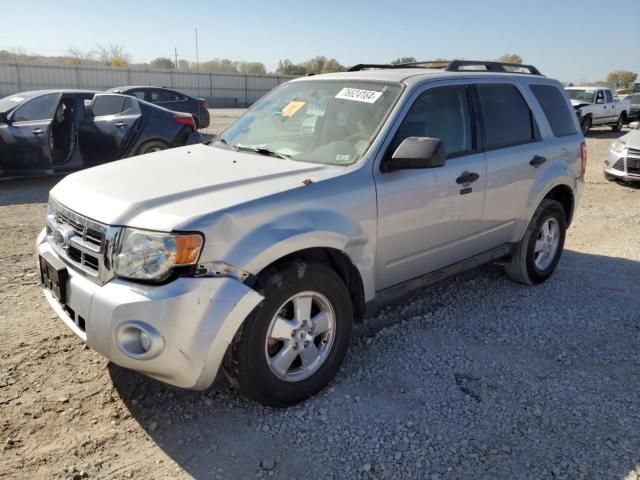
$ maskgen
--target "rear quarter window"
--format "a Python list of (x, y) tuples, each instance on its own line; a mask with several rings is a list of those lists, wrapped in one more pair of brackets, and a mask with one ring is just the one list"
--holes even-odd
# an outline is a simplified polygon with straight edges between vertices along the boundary
[(551, 85), (530, 85), (530, 88), (540, 105), (548, 121), (554, 136), (558, 137), (570, 135), (577, 133), (576, 127), (574, 121), (574, 112), (570, 109), (563, 92), (558, 88)]

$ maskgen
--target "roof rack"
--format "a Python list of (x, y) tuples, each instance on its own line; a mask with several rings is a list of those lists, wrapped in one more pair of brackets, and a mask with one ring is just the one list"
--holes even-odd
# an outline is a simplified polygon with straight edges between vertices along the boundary
[(422, 68), (441, 69), (445, 71), (462, 71), (485, 72), (518, 73), (543, 76), (535, 66), (531, 65), (491, 61), (465, 60), (435, 60), (433, 61), (423, 61), (392, 65), (390, 64), (358, 64), (348, 69), (349, 72), (371, 69), (386, 69), (409, 68)]

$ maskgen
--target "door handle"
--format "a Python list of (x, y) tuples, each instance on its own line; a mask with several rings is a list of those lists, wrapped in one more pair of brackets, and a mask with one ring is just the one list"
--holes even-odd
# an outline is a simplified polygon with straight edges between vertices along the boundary
[(474, 182), (478, 180), (480, 176), (476, 173), (474, 172), (464, 171), (456, 180), (457, 185), (458, 184), (469, 184)]
[(546, 158), (542, 156), (536, 155), (530, 160), (529, 164), (535, 168), (537, 168), (546, 162)]
[(32, 131), (32, 133), (36, 135), (40, 135), (40, 134), (44, 133), (42, 129), (38, 128)]
[(116, 127), (121, 128), (128, 126), (127, 125), (126, 123), (122, 122), (118, 122), (114, 124)]

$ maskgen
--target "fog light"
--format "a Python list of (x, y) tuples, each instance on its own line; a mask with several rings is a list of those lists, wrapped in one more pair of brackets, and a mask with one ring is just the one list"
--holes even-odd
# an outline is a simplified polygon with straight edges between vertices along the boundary
[(121, 351), (126, 355), (133, 358), (144, 360), (152, 358), (158, 355), (164, 349), (164, 339), (154, 328), (145, 323), (136, 321), (121, 323), (116, 332), (116, 342)]

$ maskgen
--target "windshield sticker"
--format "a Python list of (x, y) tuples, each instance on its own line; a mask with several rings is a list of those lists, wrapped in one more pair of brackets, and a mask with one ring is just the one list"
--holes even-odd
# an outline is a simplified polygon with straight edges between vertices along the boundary
[(291, 101), (283, 108), (282, 113), (281, 113), (283, 117), (285, 117), (289, 118), (294, 116), (306, 103), (305, 101)]
[(382, 94), (382, 92), (367, 90), (351, 88), (343, 88), (334, 98), (369, 103), (375, 103)]
[(336, 157), (336, 162), (349, 162), (350, 156), (349, 154), (337, 154)]
[(22, 97), (13, 97), (9, 99), (9, 101), (18, 103), (23, 101), (25, 99)]

